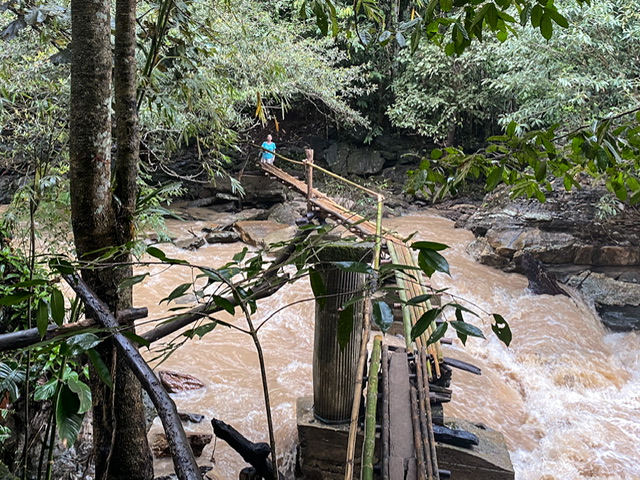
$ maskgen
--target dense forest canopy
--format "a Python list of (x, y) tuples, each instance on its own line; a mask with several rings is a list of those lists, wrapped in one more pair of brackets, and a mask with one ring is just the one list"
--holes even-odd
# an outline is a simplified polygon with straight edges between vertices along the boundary
[[(360, 1), (350, 4), (321, 0), (286, 2), (282, 0), (222, 2), (165, 0), (158, 2), (127, 0), (90, 2), (79, 0), (45, 3), (9, 0), (0, 5), (0, 166), (0, 171), (25, 176), (14, 207), (0, 228), (0, 270), (5, 281), (0, 287), (0, 318), (5, 332), (35, 327), (43, 338), (49, 326), (82, 318), (79, 300), (67, 310), (55, 275), (71, 275), (72, 266), (59, 258), (51, 265), (35, 260), (36, 216), (65, 238), (75, 237), (63, 248), (75, 253), (85, 279), (114, 313), (131, 307), (131, 287), (139, 280), (131, 272), (137, 221), (162, 213), (158, 204), (179, 189), (175, 186), (158, 189), (146, 185), (145, 166), (168, 160), (182, 146), (196, 147), (198, 161), (193, 170), (214, 176), (231, 172), (244, 159), (241, 153), (253, 128), (265, 125), (277, 131), (282, 118), (299, 109), (310, 110), (347, 133), (352, 128), (366, 129), (366, 142), (384, 133), (417, 137), (440, 146), (414, 166), (407, 189), (425, 191), (439, 199), (456, 192), (470, 176), (491, 189), (503, 182), (515, 193), (542, 200), (558, 178), (566, 189), (577, 188), (585, 175), (604, 182), (621, 202), (640, 202), (639, 160), (638, 51), (640, 36), (640, 6), (637, 1), (559, 2), (433, 0), (427, 3)], [(50, 342), (0, 362), (0, 385), (13, 403), (22, 400), (28, 414), (30, 404), (54, 403), (47, 432), (73, 442), (85, 413), (93, 406), (96, 450), (112, 451), (114, 438), (129, 440), (130, 451), (106, 455), (96, 466), (100, 475), (124, 479), (117, 468), (135, 470), (141, 480), (149, 478), (150, 459), (143, 433), (114, 429), (114, 414), (139, 418), (140, 410), (123, 410), (124, 398), (137, 405), (141, 391), (131, 389), (131, 375), (111, 342), (98, 331), (58, 343)], [(6, 446), (4, 459), (17, 471), (30, 469), (27, 441)], [(242, 289), (232, 291), (250, 322), (251, 308)], [(6, 239), (21, 232), (27, 249), (15, 251)], [(258, 277), (263, 262), (261, 258), (246, 266), (247, 277)], [(32, 476), (45, 476), (44, 448)], [(176, 264), (158, 249), (146, 251), (158, 261)], [(231, 287), (223, 274), (207, 271), (202, 274)], [(218, 308), (234, 310), (226, 298), (217, 298)], [(0, 438), (10, 440), (13, 434), (3, 424)], [(77, 359), (84, 353), (91, 367)], [(38, 376), (47, 381), (36, 386)]]

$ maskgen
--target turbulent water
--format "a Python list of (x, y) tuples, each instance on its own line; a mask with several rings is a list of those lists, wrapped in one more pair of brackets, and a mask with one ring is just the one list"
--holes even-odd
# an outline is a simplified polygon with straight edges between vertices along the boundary
[[(438, 287), (447, 287), (456, 300), (485, 313), (501, 313), (510, 324), (515, 338), (508, 349), (491, 333), (488, 315), (466, 318), (484, 330), (487, 340), (469, 339), (465, 348), (457, 344), (446, 348), (445, 354), (478, 365), (484, 373), (480, 377), (454, 370), (452, 403), (445, 405), (445, 414), (481, 422), (505, 435), (518, 480), (640, 479), (640, 339), (637, 333), (607, 333), (592, 309), (578, 298), (530, 294), (525, 278), (476, 264), (464, 251), (473, 238), (470, 232), (454, 229), (450, 221), (426, 214), (389, 220), (386, 225), (406, 235), (418, 229), (420, 239), (444, 242), (452, 248), (444, 252), (451, 265), (451, 278), (438, 274), (435, 279)], [(195, 375), (207, 385), (204, 389), (174, 396), (180, 410), (214, 416), (228, 422), (254, 441), (268, 441), (257, 357), (250, 337), (220, 326), (201, 340), (194, 340), (180, 348), (158, 368), (177, 370)], [(260, 302), (255, 320), (270, 319), (260, 334), (266, 355), (279, 455), (284, 464), (292, 469), (296, 439), (295, 398), (311, 394), (311, 356), (313, 341), (313, 302), (300, 302), (280, 311), (283, 306), (312, 296), (307, 282), (297, 283)], [(153, 275), (136, 290), (136, 305), (155, 305), (179, 284), (192, 280), (192, 272), (181, 267), (152, 269)], [(238, 455), (221, 442), (208, 446), (198, 463), (206, 464), (213, 458), (214, 475), (222, 479), (237, 478), (237, 473), (244, 465)], [(168, 255), (184, 257), (193, 263), (217, 267), (230, 259), (241, 245), (209, 245), (195, 252), (180, 251), (172, 247), (163, 248)], [(157, 474), (172, 470), (169, 461), (157, 461)], [(191, 430), (212, 432), (208, 420)], [(180, 229), (197, 229), (200, 225), (188, 224)], [(163, 311), (164, 307), (153, 309), (152, 316)], [(157, 423), (151, 433), (161, 429)]]

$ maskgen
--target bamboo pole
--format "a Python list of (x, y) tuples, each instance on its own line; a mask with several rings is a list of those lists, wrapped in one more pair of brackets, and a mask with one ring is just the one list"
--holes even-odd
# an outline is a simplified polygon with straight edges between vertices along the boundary
[(389, 480), (389, 457), (390, 453), (389, 410), (389, 360), (388, 345), (382, 345), (382, 366), (383, 392), (382, 423), (381, 439), (382, 447), (382, 480)]
[[(416, 375), (418, 387), (419, 414), (420, 425), (423, 437), (423, 441), (422, 443), (427, 471), (427, 476), (428, 480), (433, 480), (433, 462), (432, 464), (429, 436), (428, 423), (432, 421), (429, 414), (427, 412), (426, 402), (431, 402), (425, 389), (425, 379), (421, 353), (422, 349), (416, 354)], [(425, 437), (427, 441), (424, 441)]]
[[(428, 395), (426, 403), (427, 422), (428, 438), (431, 451), (431, 459), (433, 466), (434, 475), (436, 480), (440, 480), (436, 451), (436, 446), (433, 428), (430, 395)], [(421, 363), (425, 364), (428, 360), (426, 351), (423, 347), (419, 353)], [(428, 377), (427, 379), (423, 372), (423, 382), (428, 393)]]
[(347, 456), (345, 464), (345, 480), (353, 480), (353, 474), (358, 421), (363, 384), (364, 368), (366, 356), (368, 339), (370, 334), (371, 312), (371, 303), (369, 297), (365, 301), (365, 310), (363, 320), (363, 332), (361, 348), (356, 376), (356, 381), (354, 399), (351, 415), (348, 441)]
[(361, 480), (373, 480), (373, 460), (375, 448), (376, 426), (377, 399), (378, 395), (378, 373), (380, 366), (380, 353), (382, 337), (378, 335), (374, 339), (371, 357), (368, 381), (365, 424), (364, 434), (363, 453), (361, 472)]
[(423, 439), (421, 433), (418, 417), (418, 404), (416, 390), (414, 386), (410, 386), (411, 410), (411, 417), (413, 429), (413, 434), (415, 454), (417, 462), (417, 468), (418, 480), (426, 480), (425, 473), (425, 464), (423, 444)]
[(314, 151), (311, 149), (305, 149), (306, 158), (305, 163), (307, 170), (307, 212), (311, 212), (313, 205), (311, 201), (313, 194), (313, 175), (314, 159), (313, 161)]

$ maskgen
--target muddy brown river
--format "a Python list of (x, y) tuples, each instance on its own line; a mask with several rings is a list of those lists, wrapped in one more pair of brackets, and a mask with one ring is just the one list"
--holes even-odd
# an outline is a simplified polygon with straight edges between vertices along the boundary
[[(505, 435), (518, 480), (640, 479), (640, 338), (637, 333), (610, 333), (603, 328), (593, 309), (578, 298), (530, 294), (524, 276), (507, 274), (475, 263), (464, 250), (474, 237), (470, 232), (453, 228), (452, 222), (427, 213), (386, 220), (386, 226), (406, 235), (417, 230), (418, 238), (445, 243), (452, 247), (444, 252), (451, 265), (451, 278), (441, 274), (434, 276), (437, 287), (447, 287), (457, 301), (477, 310), (502, 314), (511, 325), (514, 340), (508, 349), (492, 334), (488, 315), (466, 318), (484, 331), (487, 340), (470, 338), (465, 348), (458, 342), (445, 347), (445, 354), (482, 367), (482, 377), (456, 370), (453, 379), (453, 401), (445, 406), (445, 414), (481, 422)], [(188, 430), (211, 433), (210, 418), (214, 416), (230, 424), (254, 441), (268, 441), (257, 356), (251, 338), (234, 330), (220, 326), (202, 338), (186, 342), (157, 368), (190, 373), (207, 385), (199, 390), (172, 396), (182, 411), (204, 414), (208, 419)], [(295, 398), (312, 393), (313, 301), (301, 302), (277, 311), (292, 302), (312, 298), (308, 281), (300, 281), (259, 302), (256, 322), (272, 317), (260, 332), (266, 359), (280, 461), (292, 479), (296, 441)], [(181, 267), (156, 267), (149, 269), (152, 275), (136, 288), (136, 305), (148, 305), (151, 318), (161, 316), (167, 307), (157, 303), (181, 283), (193, 281), (193, 272)], [(210, 475), (220, 479), (234, 479), (244, 464), (241, 458), (221, 441), (207, 447), (198, 464), (214, 466)], [(163, 245), (166, 255), (188, 259), (191, 263), (216, 267), (222, 265), (245, 245), (207, 245), (194, 253)], [(200, 223), (172, 223), (170, 228), (184, 232), (200, 230)], [(157, 460), (156, 476), (173, 471), (170, 460)], [(219, 318), (245, 325), (241, 316), (233, 320), (227, 314)], [(152, 359), (158, 352), (156, 347), (145, 356)], [(151, 434), (161, 429), (157, 418)]]

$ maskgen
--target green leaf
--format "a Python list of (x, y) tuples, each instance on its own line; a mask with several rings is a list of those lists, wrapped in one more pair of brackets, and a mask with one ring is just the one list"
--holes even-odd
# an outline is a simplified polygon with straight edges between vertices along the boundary
[(491, 326), (492, 330), (501, 341), (508, 347), (512, 340), (512, 333), (508, 324), (502, 316), (498, 314), (492, 314), (495, 321)]
[(451, 321), (450, 324), (458, 333), (462, 333), (464, 335), (476, 337), (481, 338), (485, 338), (481, 330), (477, 327), (473, 325), (463, 321)]
[(151, 246), (146, 249), (146, 253), (151, 256), (158, 259), (163, 262), (174, 264), (188, 264), (188, 262), (184, 260), (170, 258), (166, 256), (166, 255), (163, 251), (156, 247)]
[(337, 328), (337, 337), (339, 345), (342, 350), (347, 346), (350, 340), (353, 329), (354, 319), (353, 320), (354, 312), (354, 306), (350, 305), (347, 307), (342, 309), (339, 313), (338, 323)]
[(414, 340), (424, 333), (431, 324), (438, 316), (442, 312), (441, 308), (434, 308), (424, 313), (413, 326), (411, 332), (411, 339)]
[(443, 155), (443, 151), (440, 149), (436, 148), (432, 150), (430, 155), (432, 159), (436, 160), (441, 158)]
[(543, 8), (540, 4), (536, 4), (531, 11), (531, 25), (534, 27), (539, 27), (541, 23), (541, 21), (543, 14), (544, 13)]
[(68, 261), (58, 257), (54, 257), (56, 258), (51, 259), (49, 263), (50, 268), (59, 272), (63, 274), (73, 274), (75, 270), (72, 264)]
[(430, 345), (437, 342), (438, 341), (443, 337), (446, 332), (448, 328), (448, 322), (442, 322), (432, 333), (429, 337), (427, 341), (427, 345)]
[(54, 377), (49, 380), (45, 383), (36, 385), (34, 392), (34, 401), (40, 401), (47, 400), (53, 397), (56, 391), (58, 384), (58, 378)]
[(430, 294), (423, 294), (412, 298), (407, 301), (406, 304), (408, 306), (418, 305), (425, 302), (429, 300), (434, 296)]
[(547, 8), (546, 7), (545, 12), (555, 23), (564, 28), (568, 28), (569, 26), (568, 20), (556, 10), (553, 8)]
[(243, 261), (245, 257), (248, 252), (248, 248), (246, 247), (244, 247), (241, 252), (236, 253), (233, 257), (233, 260), (238, 263)]
[(166, 301), (168, 303), (177, 298), (181, 297), (192, 287), (192, 283), (184, 283), (175, 288), (169, 295), (169, 296), (161, 300), (160, 303), (161, 304)]
[(63, 324), (65, 313), (65, 308), (64, 297), (61, 291), (57, 289), (53, 289), (50, 300), (51, 314), (53, 320), (59, 327)]
[(149, 276), (149, 272), (143, 274), (137, 275), (130, 277), (124, 278), (120, 283), (118, 288), (122, 290), (132, 286), (141, 282), (148, 276)]
[(77, 356), (96, 346), (101, 343), (102, 340), (96, 335), (92, 333), (81, 333), (73, 336), (67, 339), (66, 342), (70, 349), (70, 354), (73, 356)]
[(422, 258), (422, 263), (428, 265), (430, 270), (439, 271), (444, 273), (450, 276), (449, 266), (448, 262), (444, 257), (435, 251), (426, 249), (421, 249), (419, 255), (419, 263)]
[(393, 313), (391, 307), (386, 303), (382, 301), (373, 303), (373, 317), (374, 323), (384, 334), (388, 331), (392, 324), (394, 319)]
[(215, 304), (226, 311), (231, 314), (234, 314), (235, 311), (235, 307), (232, 302), (225, 298), (217, 295), (213, 295), (212, 298)]
[(49, 309), (46, 301), (40, 300), (37, 305), (36, 314), (36, 323), (40, 338), (44, 338), (48, 328), (49, 320)]
[(21, 384), (26, 378), (24, 370), (19, 366), (15, 366), (13, 367), (4, 362), (0, 362), (0, 391), (9, 393), (10, 401), (15, 402), (19, 397)]
[(86, 353), (94, 368), (99, 377), (109, 388), (113, 388), (113, 383), (110, 370), (109, 369), (102, 359), (99, 353), (94, 349), (88, 349)]
[(496, 38), (502, 43), (504, 43), (508, 38), (508, 34), (506, 30), (501, 30), (496, 34)]
[(80, 407), (80, 401), (77, 395), (71, 391), (69, 387), (65, 385), (60, 390), (57, 402), (56, 415), (56, 419), (59, 436), (63, 439), (67, 440), (69, 446), (72, 446), (76, 439), (81, 427), (83, 416), (77, 413)]
[(547, 168), (547, 163), (545, 160), (541, 160), (536, 164), (535, 169), (535, 179), (539, 182), (545, 179), (546, 178)]
[(492, 191), (498, 184), (502, 179), (504, 168), (502, 165), (500, 165), (493, 168), (487, 177), (485, 189), (487, 191)]
[(445, 305), (447, 307), (452, 307), (456, 309), (456, 315), (460, 312), (466, 312), (471, 314), (479, 318), (479, 315), (475, 312), (459, 304), (454, 303), (450, 303)]
[(450, 247), (445, 244), (435, 242), (421, 241), (418, 242), (414, 242), (411, 246), (411, 248), (416, 249), (426, 249), (438, 251), (444, 250)]
[(321, 275), (316, 269), (312, 267), (309, 271), (309, 275), (311, 287), (317, 302), (320, 309), (324, 309), (326, 302), (326, 289)]
[(553, 28), (551, 20), (549, 16), (547, 15), (543, 15), (541, 19), (540, 28), (541, 33), (544, 38), (548, 40), (552, 37), (553, 33)]
[(211, 322), (207, 323), (186, 331), (182, 334), (191, 339), (192, 339), (197, 335), (200, 339), (206, 334), (214, 330), (218, 323), (216, 320)]
[(79, 380), (75, 379), (70, 379), (68, 382), (69, 389), (77, 395), (80, 401), (80, 405), (77, 413), (82, 414), (88, 411), (91, 408), (92, 402), (90, 387), (83, 382)]
[(133, 343), (138, 346), (146, 347), (149, 348), (151, 344), (150, 341), (134, 333), (133, 331), (128, 330), (126, 331), (122, 331), (122, 334)]
[(8, 306), (18, 304), (26, 300), (31, 297), (34, 293), (25, 291), (26, 292), (18, 292), (4, 296), (4, 297), (0, 298), (0, 306)]
[(453, 6), (453, 0), (439, 0), (440, 5), (440, 9), (444, 12), (448, 12), (452, 10)]

